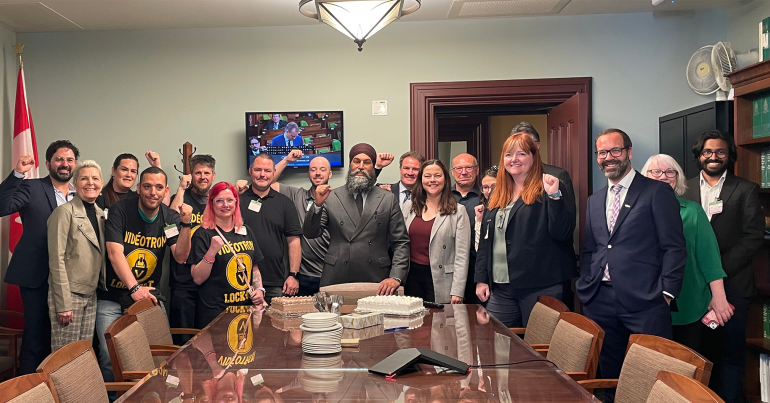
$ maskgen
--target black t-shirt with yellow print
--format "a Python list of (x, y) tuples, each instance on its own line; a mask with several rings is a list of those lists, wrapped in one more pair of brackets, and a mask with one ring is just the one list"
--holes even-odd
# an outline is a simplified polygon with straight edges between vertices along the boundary
[[(252, 270), (254, 263), (258, 265), (264, 258), (255, 239), (254, 233), (249, 227), (244, 225), (238, 230), (224, 231), (220, 227), (220, 231), (233, 248), (237, 257), (231, 251), (226, 242), (216, 254), (209, 278), (198, 287), (198, 307), (196, 317), (198, 328), (202, 328), (208, 324), (228, 306), (240, 306), (251, 305), (251, 300), (248, 291), (252, 278)], [(200, 262), (208, 250), (213, 237), (218, 235), (217, 231), (200, 227), (192, 237), (191, 252), (187, 262), (194, 265)]]
[[(161, 203), (158, 214), (152, 223), (146, 223), (139, 213), (139, 198), (130, 198), (113, 204), (110, 208), (109, 214), (105, 229), (105, 241), (122, 244), (124, 248), (124, 255), (135, 278), (142, 286), (158, 287), (162, 273), (162, 263), (167, 246), (176, 244), (181, 221), (179, 214), (165, 205)], [(110, 300), (118, 303), (122, 295), (127, 292), (127, 288), (114, 271), (111, 261), (107, 258), (106, 282), (107, 290), (98, 290), (98, 299)], [(167, 238), (163, 229), (171, 225), (176, 227), (176, 235)]]
[[(197, 290), (197, 285), (193, 282), (190, 270), (191, 266), (190, 262), (182, 263), (178, 263), (171, 258), (170, 265), (170, 276), (169, 280), (171, 289), (185, 289), (189, 291), (193, 291)], [(191, 223), (192, 227), (189, 235), (192, 237), (199, 228), (202, 221), (202, 216), (206, 207), (206, 203), (200, 204), (193, 195), (191, 189), (186, 189), (184, 195), (184, 203), (192, 207)], [(175, 201), (176, 194), (170, 199)]]

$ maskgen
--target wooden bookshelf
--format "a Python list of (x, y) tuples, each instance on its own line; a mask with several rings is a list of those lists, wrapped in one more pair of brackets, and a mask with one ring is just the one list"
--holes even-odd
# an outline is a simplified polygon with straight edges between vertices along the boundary
[[(752, 101), (770, 93), (770, 59), (747, 67), (726, 75), (734, 88), (734, 135), (738, 156), (734, 169), (735, 174), (760, 185), (762, 177), (760, 159), (762, 150), (770, 146), (770, 137), (753, 138), (753, 118)], [(764, 339), (762, 305), (770, 300), (770, 275), (767, 270), (770, 265), (770, 242), (766, 236), (764, 247), (754, 256), (753, 265), (758, 294), (752, 301), (749, 311), (746, 346), (746, 374), (744, 380), (744, 388), (748, 399), (752, 402), (760, 402), (759, 354), (770, 354), (770, 339)], [(770, 189), (760, 189), (760, 199), (765, 217), (770, 216)]]

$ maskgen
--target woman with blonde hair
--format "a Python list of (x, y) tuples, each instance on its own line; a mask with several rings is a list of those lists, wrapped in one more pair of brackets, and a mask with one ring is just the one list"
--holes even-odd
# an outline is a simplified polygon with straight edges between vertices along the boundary
[(47, 222), (48, 235), (49, 277), (49, 291), (48, 295), (49, 315), (51, 322), (51, 347), (54, 352), (68, 343), (80, 340), (91, 340), (94, 334), (97, 298), (96, 293), (97, 285), (104, 289), (105, 269), (104, 212), (95, 203), (102, 189), (102, 178), (100, 166), (90, 159), (79, 162), (73, 172), (72, 180), (76, 193), (72, 200), (54, 209)]
[(563, 297), (563, 283), (575, 274), (575, 258), (571, 238), (576, 223), (562, 197), (563, 184), (555, 177), (544, 173), (537, 145), (527, 133), (516, 133), (506, 140), (501, 155), (496, 183), (483, 217), (475, 270), (476, 294), (482, 302), (489, 300), (486, 309), (508, 327), (525, 327), (538, 296), (546, 295), (559, 299)]
[(672, 312), (673, 339), (699, 352), (703, 349), (701, 341), (707, 328), (699, 320), (710, 310), (714, 310), (717, 324), (722, 327), (732, 316), (733, 310), (726, 298), (723, 281), (726, 274), (722, 267), (718, 243), (709, 220), (700, 204), (681, 197), (687, 190), (686, 179), (680, 165), (669, 155), (659, 154), (650, 157), (644, 166), (642, 171), (647, 177), (668, 183), (674, 190), (679, 202), (687, 253), (687, 259), (681, 291), (677, 301), (678, 312)]

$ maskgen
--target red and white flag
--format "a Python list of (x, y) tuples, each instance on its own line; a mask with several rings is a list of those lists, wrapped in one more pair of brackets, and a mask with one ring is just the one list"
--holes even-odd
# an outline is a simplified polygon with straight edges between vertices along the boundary
[[(21, 156), (30, 155), (34, 157), (35, 161), (35, 167), (29, 170), (26, 174), (26, 179), (35, 178), (39, 178), (39, 163), (34, 128), (32, 119), (27, 101), (23, 65), (19, 69), (16, 94), (13, 142), (13, 149), (11, 162), (14, 167)], [(12, 254), (22, 234), (23, 230), (21, 220), (18, 213), (14, 213), (10, 218), (9, 249)], [(22, 311), (22, 306), (21, 299), (18, 287), (9, 284), (7, 291), (7, 309), (15, 311)]]

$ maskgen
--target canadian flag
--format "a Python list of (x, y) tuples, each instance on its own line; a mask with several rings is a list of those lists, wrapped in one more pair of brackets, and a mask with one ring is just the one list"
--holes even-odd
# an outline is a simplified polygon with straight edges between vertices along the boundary
[[(15, 106), (12, 163), (13, 167), (22, 155), (30, 155), (34, 157), (35, 161), (35, 167), (29, 170), (26, 174), (26, 179), (35, 178), (39, 178), (39, 163), (35, 136), (32, 118), (28, 106), (26, 94), (23, 64), (19, 69), (17, 84), (17, 88)], [(22, 234), (23, 229), (20, 217), (18, 213), (13, 213), (10, 218), (9, 249), (12, 254)], [(14, 285), (8, 285), (6, 303), (8, 309), (15, 311), (23, 311), (20, 293), (18, 287)]]

